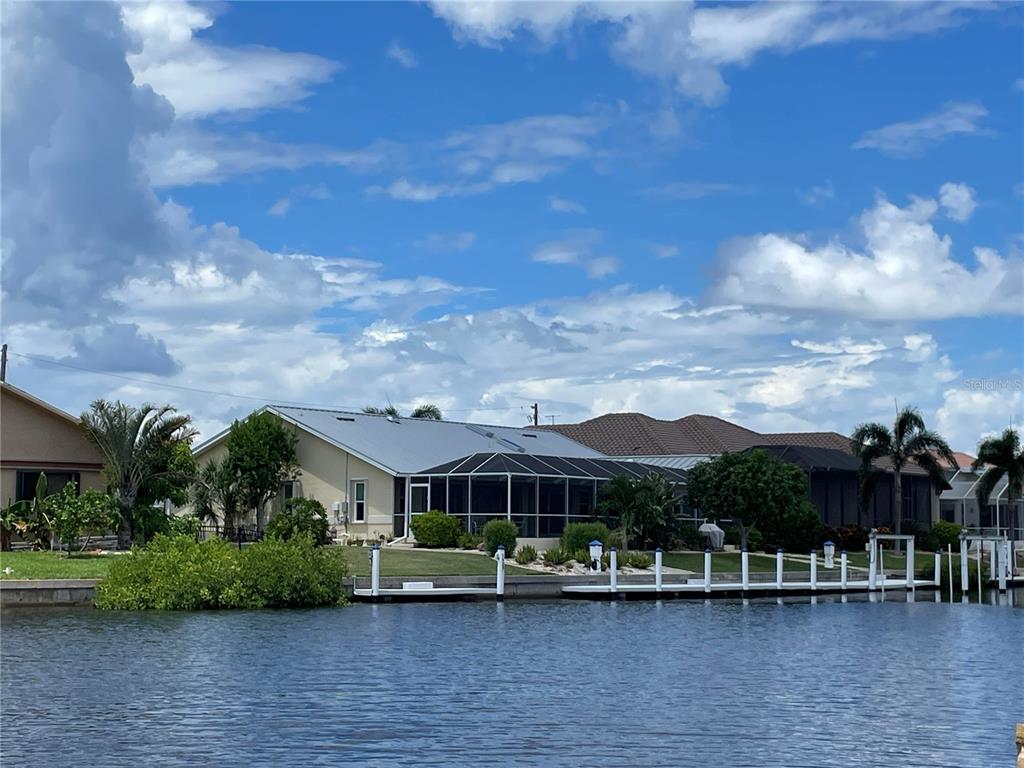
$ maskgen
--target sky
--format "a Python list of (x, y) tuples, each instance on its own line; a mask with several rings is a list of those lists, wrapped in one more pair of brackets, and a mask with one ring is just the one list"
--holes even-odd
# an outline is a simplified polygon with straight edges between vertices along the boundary
[(612, 411), (639, 411), (662, 419), (708, 413), (765, 431), (832, 430), (848, 433), (862, 421), (892, 422), (895, 406), (912, 405), (960, 451), (1024, 418), (1024, 7), (1010, 3), (730, 4), (642, 3), (4, 3), (2, 7), (2, 338), (11, 351), (7, 380), (75, 414), (98, 398), (172, 404), (192, 415), (205, 437), (269, 401), (357, 409), (365, 405), (435, 403), (453, 420), (524, 424), (535, 401), (544, 422), (573, 422)]

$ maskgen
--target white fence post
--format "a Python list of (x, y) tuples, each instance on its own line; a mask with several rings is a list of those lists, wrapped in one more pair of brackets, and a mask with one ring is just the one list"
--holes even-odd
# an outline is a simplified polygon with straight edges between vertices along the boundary
[(848, 556), (845, 549), (841, 551), (840, 558), (840, 574), (841, 590), (845, 592), (847, 588), (848, 568)]
[(776, 551), (776, 588), (780, 591), (783, 587), (783, 559), (784, 553), (781, 548)]
[(496, 552), (497, 566), (496, 597), (497, 602), (503, 602), (505, 587), (505, 550), (504, 545), (499, 545)]
[(704, 555), (704, 593), (710, 593), (711, 589), (711, 561), (712, 549), (706, 548)]
[(915, 575), (914, 571), (915, 551), (915, 542), (913, 538), (907, 541), (906, 570), (906, 589), (912, 591), (915, 589)]
[(817, 591), (817, 554), (816, 550), (812, 550), (810, 554), (810, 587), (812, 591)]
[(617, 593), (617, 552), (616, 547), (611, 547), (609, 553), (609, 567), (610, 589), (612, 593)]
[(380, 544), (374, 543), (371, 553), (371, 597), (378, 597), (380, 592)]
[(742, 589), (745, 593), (749, 591), (749, 553), (746, 548), (743, 548), (741, 552), (741, 567)]
[(660, 547), (655, 550), (655, 586), (656, 592), (662, 592), (662, 557), (663, 553)]

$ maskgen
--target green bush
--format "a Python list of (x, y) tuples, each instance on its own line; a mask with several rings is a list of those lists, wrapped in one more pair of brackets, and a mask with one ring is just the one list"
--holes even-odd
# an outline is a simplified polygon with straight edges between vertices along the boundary
[(627, 566), (639, 569), (646, 569), (653, 566), (653, 558), (645, 552), (635, 551), (620, 553), (617, 559), (619, 566)]
[(671, 546), (675, 549), (692, 550), (698, 550), (703, 551), (704, 547), (703, 539), (698, 530), (698, 526), (689, 522), (685, 522), (681, 525), (676, 539)]
[(174, 515), (169, 518), (168, 525), (169, 534), (173, 536), (190, 536), (194, 538), (198, 535), (202, 522), (194, 515)]
[(255, 608), (309, 607), (344, 604), (345, 598), (342, 581), (348, 570), (341, 549), (319, 548), (308, 535), (297, 535), (290, 539), (271, 538), (243, 549), (239, 557), (239, 577), (224, 593), (223, 598), (227, 607)]
[(296, 536), (289, 540), (273, 537), (240, 550), (231, 543), (216, 537), (200, 543), (190, 537), (157, 535), (146, 549), (136, 548), (113, 563), (107, 576), (97, 587), (96, 606), (101, 609), (120, 610), (191, 610), (225, 608), (260, 608), (335, 605), (345, 603), (342, 579), (347, 570), (340, 550), (319, 549), (309, 536)]
[(537, 550), (532, 546), (528, 545), (524, 545), (517, 550), (515, 554), (515, 561), (521, 565), (526, 565), (534, 562), (537, 558)]
[(271, 519), (266, 528), (266, 537), (287, 540), (301, 536), (307, 536), (318, 546), (324, 546), (330, 542), (329, 527), (326, 510), (320, 502), (314, 499), (300, 498), (291, 498), (285, 504), (283, 510)]
[(487, 552), (493, 557), (496, 553), (499, 545), (504, 545), (506, 556), (514, 552), (517, 543), (518, 529), (516, 525), (510, 521), (499, 519), (492, 519), (485, 524), (483, 530), (484, 544)]
[(573, 559), (570, 553), (559, 547), (554, 547), (545, 551), (542, 556), (543, 561), (546, 565), (553, 566), (560, 566), (564, 565)]
[(573, 560), (590, 568), (591, 562), (589, 548), (584, 548), (574, 552), (568, 553), (569, 559)]
[(429, 548), (449, 548), (454, 547), (458, 544), (462, 532), (461, 525), (458, 519), (447, 515), (443, 512), (438, 510), (432, 510), (424, 514), (412, 517), (410, 526), (415, 537), (417, 545)]
[[(759, 551), (763, 545), (763, 536), (755, 526), (747, 531), (747, 547), (748, 551)], [(725, 530), (725, 543), (739, 548), (741, 545), (741, 538), (740, 531), (738, 527), (733, 526)]]
[(561, 548), (569, 552), (574, 552), (581, 549), (587, 549), (591, 541), (600, 540), (606, 549), (610, 546), (610, 532), (607, 526), (601, 522), (574, 522), (565, 526), (560, 541)]
[(938, 546), (944, 550), (950, 545), (956, 550), (959, 546), (959, 535), (962, 530), (962, 526), (956, 523), (941, 520), (933, 523), (931, 531), (934, 535)]
[(479, 550), (483, 544), (484, 540), (481, 534), (466, 532), (459, 535), (457, 542), (457, 546), (461, 549), (470, 550)]

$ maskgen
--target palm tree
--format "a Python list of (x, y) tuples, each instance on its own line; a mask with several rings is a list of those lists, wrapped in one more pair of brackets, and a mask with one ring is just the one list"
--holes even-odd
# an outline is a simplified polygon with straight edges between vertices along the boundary
[(877, 422), (858, 424), (852, 435), (854, 453), (861, 459), (862, 488), (861, 493), (862, 504), (866, 504), (878, 477), (873, 465), (878, 459), (888, 459), (892, 465), (894, 476), (894, 503), (893, 510), (896, 534), (901, 534), (903, 513), (902, 502), (902, 469), (911, 461), (925, 469), (937, 493), (946, 487), (945, 472), (936, 457), (942, 458), (954, 468), (959, 468), (956, 460), (946, 441), (937, 433), (926, 429), (922, 416), (916, 408), (909, 406), (898, 410), (892, 430)]
[(94, 443), (104, 457), (104, 471), (110, 488), (118, 503), (121, 520), (118, 532), (118, 549), (127, 549), (131, 544), (133, 533), (133, 510), (141, 488), (148, 482), (171, 474), (166, 464), (156, 459), (159, 454), (168, 455), (167, 446), (183, 442), (190, 444), (196, 432), (188, 415), (180, 414), (171, 405), (157, 406), (146, 404), (136, 408), (119, 401), (110, 402), (101, 399), (92, 403), (90, 411), (82, 414), (81, 423), (88, 439)]
[(369, 406), (364, 406), (362, 410), (364, 414), (373, 415), (382, 415), (394, 417), (399, 417), (400, 415), (398, 408), (389, 402), (385, 407)]
[(412, 418), (417, 418), (441, 421), (443, 418), (442, 412), (438, 406), (434, 404), (421, 404), (414, 409), (411, 414)]
[(223, 521), (223, 530), (225, 534), (235, 527), (241, 499), (236, 476), (226, 456), (222, 461), (213, 460), (204, 465), (196, 478), (192, 492), (193, 505), (195, 514), (200, 520), (211, 521), (216, 528), (218, 510)]
[(1010, 538), (1012, 542), (1021, 522), (1017, 518), (1017, 502), (1024, 494), (1024, 452), (1019, 434), (1012, 428), (1006, 428), (999, 437), (989, 438), (978, 442), (977, 457), (972, 464), (973, 472), (987, 466), (975, 489), (980, 510), (985, 507), (992, 492), (1003, 478), (1007, 478), (1008, 484), (1007, 491), (1009, 515)]

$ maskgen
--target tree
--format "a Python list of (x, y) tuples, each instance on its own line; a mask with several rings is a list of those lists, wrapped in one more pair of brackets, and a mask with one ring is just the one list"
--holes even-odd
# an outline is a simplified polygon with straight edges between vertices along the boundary
[(101, 399), (92, 403), (90, 411), (82, 414), (81, 422), (86, 435), (97, 447), (104, 458), (104, 472), (110, 489), (119, 506), (121, 520), (118, 530), (118, 549), (130, 548), (133, 537), (137, 503), (144, 501), (154, 488), (177, 472), (172, 460), (180, 452), (178, 445), (183, 444), (188, 448), (196, 432), (188, 415), (178, 413), (171, 405), (155, 406), (148, 403), (136, 408), (119, 401), (110, 402)]
[[(67, 548), (68, 558), (81, 535), (89, 537), (103, 533), (119, 525), (120, 518), (117, 500), (109, 495), (95, 490), (88, 490), (79, 495), (73, 483), (68, 483), (61, 492), (50, 498), (52, 514), (52, 531)], [(89, 542), (88, 538), (79, 550), (83, 551)]]
[[(434, 404), (422, 404), (413, 409), (410, 415), (411, 418), (417, 418), (441, 421), (444, 418), (442, 412), (438, 406)], [(362, 409), (364, 413), (371, 415), (383, 415), (397, 418), (401, 417), (401, 413), (397, 407), (389, 402), (386, 406), (382, 407), (372, 406), (366, 406)]]
[(674, 486), (663, 475), (652, 473), (637, 479), (621, 476), (614, 477), (602, 487), (597, 507), (600, 514), (622, 530), (624, 550), (629, 548), (630, 542), (642, 548), (662, 546), (667, 548), (678, 529), (677, 501)]
[(240, 494), (236, 475), (228, 458), (221, 460), (213, 460), (203, 465), (197, 474), (192, 490), (192, 499), (195, 516), (203, 521), (212, 522), (216, 527), (218, 511), (223, 522), (223, 529), (225, 533), (236, 526), (240, 503)]
[(739, 530), (741, 547), (748, 547), (750, 530), (756, 526), (767, 544), (800, 550), (813, 547), (820, 522), (816, 511), (807, 499), (807, 477), (799, 467), (776, 459), (762, 449), (737, 453), (727, 453), (692, 467), (687, 474), (687, 495), (689, 503), (700, 510), (703, 516), (715, 519), (731, 519)]
[(987, 506), (990, 495), (999, 483), (1006, 477), (1008, 485), (1007, 490), (1009, 517), (1007, 521), (1010, 531), (1010, 540), (1014, 540), (1020, 526), (1018, 502), (1024, 495), (1024, 453), (1022, 449), (1020, 436), (1016, 430), (1007, 427), (999, 437), (988, 438), (978, 442), (977, 457), (972, 464), (972, 471), (986, 468), (976, 487), (976, 494), (980, 510)]
[(861, 459), (861, 504), (865, 507), (880, 474), (873, 465), (879, 459), (886, 459), (892, 464), (894, 481), (893, 513), (896, 535), (901, 534), (903, 514), (902, 495), (902, 471), (909, 462), (914, 462), (926, 471), (932, 484), (939, 494), (946, 486), (945, 472), (936, 457), (943, 459), (955, 469), (959, 468), (953, 453), (944, 439), (936, 432), (926, 429), (923, 418), (915, 407), (908, 406), (898, 410), (892, 430), (877, 422), (864, 423), (857, 426), (852, 435), (854, 454)]
[(231, 426), (227, 442), (229, 470), (236, 479), (239, 499), (245, 509), (255, 512), (258, 530), (264, 528), (265, 505), (280, 492), (283, 483), (298, 476), (299, 472), (296, 448), (298, 439), (292, 430), (286, 427), (277, 415), (269, 411), (263, 411), (249, 417), (243, 421), (235, 421)]
[(299, 536), (309, 536), (316, 546), (326, 546), (330, 541), (329, 527), (326, 510), (320, 502), (314, 499), (294, 498), (286, 502), (282, 511), (271, 520), (267, 527), (267, 535), (287, 540)]
[[(4, 549), (10, 550), (10, 534), (16, 530), (21, 537), (30, 542), (35, 550), (51, 546), (52, 534), (52, 515), (48, 493), (48, 483), (45, 473), (41, 472), (38, 478), (32, 499), (19, 501), (10, 505), (3, 513)], [(73, 488), (75, 483), (69, 483)]]

